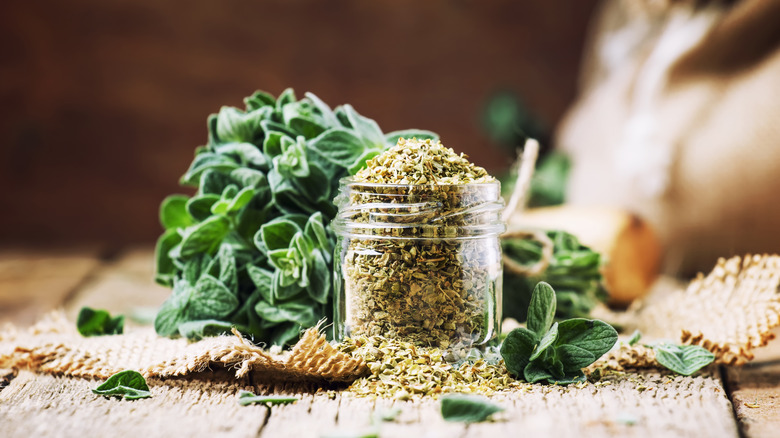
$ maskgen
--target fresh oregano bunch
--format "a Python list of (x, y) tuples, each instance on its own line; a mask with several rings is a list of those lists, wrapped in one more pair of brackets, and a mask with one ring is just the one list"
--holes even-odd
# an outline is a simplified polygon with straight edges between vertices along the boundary
[(245, 109), (225, 107), (208, 118), (208, 143), (196, 149), (194, 161), (179, 182), (197, 189), (193, 196), (171, 195), (162, 202), (159, 218), (165, 229), (156, 246), (156, 281), (174, 289), (156, 316), (155, 329), (162, 336), (183, 336), (193, 339), (226, 332), (234, 326), (257, 342), (282, 345), (291, 343), (303, 328), (311, 327), (330, 313), (332, 293), (331, 278), (335, 240), (329, 225), (337, 211), (333, 202), (340, 178), (355, 173), (365, 162), (395, 143), (400, 136), (438, 139), (435, 134), (425, 131), (401, 131), (384, 134), (375, 121), (362, 116), (349, 105), (331, 108), (310, 92), (299, 101), (292, 89), (287, 89), (277, 98), (260, 91), (245, 99)]
[[(556, 291), (557, 305), (556, 318), (587, 317), (592, 309), (599, 303), (607, 299), (608, 295), (603, 285), (600, 269), (601, 265), (601, 257), (599, 253), (580, 243), (576, 236), (562, 231), (553, 230), (545, 232), (553, 244), (552, 257), (547, 267), (541, 274), (529, 277), (504, 268), (503, 279), (503, 316), (513, 318), (524, 323), (534, 287), (540, 281), (548, 282)], [(530, 266), (539, 262), (542, 257), (542, 243), (531, 239), (506, 237), (501, 240), (503, 254), (521, 265)]]
[(556, 308), (556, 292), (550, 285), (544, 282), (539, 282), (533, 291), (528, 309), (527, 327), (522, 327), (512, 330), (505, 339), (500, 350), (501, 355), (509, 372), (531, 383), (542, 382), (553, 384), (566, 384), (584, 381), (585, 377), (582, 368), (589, 366), (614, 346), (618, 338), (616, 330), (604, 321), (576, 318), (554, 323)]

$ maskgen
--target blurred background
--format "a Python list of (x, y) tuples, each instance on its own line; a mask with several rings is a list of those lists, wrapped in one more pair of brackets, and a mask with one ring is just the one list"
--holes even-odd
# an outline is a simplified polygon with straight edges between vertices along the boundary
[[(463, 0), (397, 1), (188, 1), (112, 1), (76, 0), (65, 3), (44, 1), (7, 3), (0, 7), (0, 122), (1, 246), (97, 245), (108, 252), (132, 244), (150, 247), (162, 230), (157, 218), (160, 201), (169, 193), (191, 193), (177, 184), (207, 136), (206, 118), (224, 105), (243, 106), (242, 98), (259, 89), (277, 95), (292, 86), (300, 97), (309, 90), (332, 106), (350, 103), (362, 114), (376, 120), (385, 132), (408, 128), (428, 129), (441, 134), (444, 143), (499, 176), (506, 176), (525, 134), (540, 139), (544, 153), (557, 152), (537, 173), (531, 206), (566, 203), (567, 208), (522, 224), (570, 230), (615, 261), (634, 259), (648, 270), (687, 276), (710, 269), (718, 258), (749, 253), (776, 253), (780, 247), (780, 202), (780, 143), (780, 2), (757, 0), (572, 0), (479, 2)], [(611, 250), (615, 241), (627, 241), (630, 255)], [(622, 229), (641, 236), (642, 241), (625, 240)]]
[(473, 161), (496, 173), (504, 173), (515, 157), (513, 147), (499, 147), (481, 123), (487, 103), (498, 94), (532, 109), (538, 135), (548, 135), (575, 97), (578, 70), (588, 23), (596, 4), (596, 0), (506, 1), (484, 2), (459, 0), (403, 1), (213, 1), (77, 0), (63, 2), (6, 2), (0, 9), (0, 112), (0, 156), (0, 246), (95, 243), (109, 248), (130, 244), (152, 244), (162, 230), (157, 220), (159, 203), (168, 193), (190, 193), (177, 183), (191, 162), (196, 146), (206, 143), (206, 117), (224, 105), (242, 106), (242, 98), (259, 88), (275, 95), (292, 86), (299, 96), (310, 90), (332, 106), (350, 102), (360, 113), (376, 120), (385, 132), (411, 127), (438, 131), (446, 145), (469, 155)]

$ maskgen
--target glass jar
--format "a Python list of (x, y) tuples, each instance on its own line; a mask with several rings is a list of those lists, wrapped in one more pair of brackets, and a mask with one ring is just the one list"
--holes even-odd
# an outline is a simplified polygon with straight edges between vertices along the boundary
[(331, 225), (337, 236), (334, 271), (335, 309), (335, 338), (378, 335), (441, 348), (468, 348), (486, 343), (500, 332), (502, 292), (502, 262), (499, 235), (506, 230), (500, 216), (503, 209), (499, 182), (446, 185), (408, 185), (363, 183), (346, 178), (340, 181), (340, 191), (335, 200), (339, 212)]

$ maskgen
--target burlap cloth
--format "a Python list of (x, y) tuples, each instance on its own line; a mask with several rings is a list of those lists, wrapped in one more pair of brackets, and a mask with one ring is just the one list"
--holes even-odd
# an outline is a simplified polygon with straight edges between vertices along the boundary
[[(251, 374), (256, 383), (284, 384), (297, 383), (319, 386), (349, 383), (368, 373), (368, 367), (363, 360), (341, 352), (328, 343), (317, 327), (309, 329), (288, 353), (272, 354), (241, 337), (238, 332), (194, 342), (160, 337), (149, 327), (131, 328), (123, 335), (82, 337), (61, 312), (53, 312), (29, 329), (21, 330), (10, 325), (0, 331), (0, 369), (28, 369), (40, 373), (89, 378), (106, 378), (122, 370), (133, 369), (147, 377), (167, 378), (228, 369), (238, 378)], [(621, 324), (626, 331), (638, 328), (648, 338), (703, 346), (714, 353), (718, 364), (741, 365), (753, 358), (752, 349), (763, 346), (774, 337), (772, 329), (780, 325), (780, 255), (722, 258), (707, 276), (700, 275), (685, 288), (636, 304), (626, 312), (609, 314), (602, 318)], [(617, 369), (658, 367), (651, 350), (640, 345), (634, 346), (622, 345), (593, 365)]]
[(53, 312), (30, 328), (23, 331), (9, 325), (0, 332), (0, 368), (13, 369), (29, 369), (38, 372), (77, 377), (106, 378), (120, 371), (129, 369), (136, 370), (146, 377), (163, 378), (188, 375), (224, 368), (234, 371), (237, 379), (251, 372), (255, 381), (268, 383), (289, 382), (311, 383), (319, 385), (351, 382), (368, 371), (363, 360), (352, 358), (334, 349), (316, 327), (306, 331), (299, 342), (288, 353), (274, 355), (241, 337), (239, 333), (208, 338), (196, 342), (160, 337), (150, 327), (132, 328), (122, 335), (83, 337), (76, 331), (74, 322), (66, 320), (62, 312)]

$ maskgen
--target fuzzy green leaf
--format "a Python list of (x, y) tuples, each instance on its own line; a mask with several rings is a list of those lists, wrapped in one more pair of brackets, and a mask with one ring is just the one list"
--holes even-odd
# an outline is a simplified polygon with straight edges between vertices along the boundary
[(181, 256), (185, 258), (189, 257), (202, 253), (213, 253), (220, 244), (222, 240), (230, 230), (230, 222), (225, 216), (212, 216), (202, 222), (186, 229), (181, 245)]
[(558, 337), (558, 322), (552, 324), (552, 327), (544, 335), (539, 342), (530, 358), (530, 362), (534, 360), (541, 356), (543, 352), (555, 342)]
[(556, 301), (555, 292), (551, 286), (544, 282), (539, 282), (534, 288), (528, 310), (528, 316), (527, 325), (528, 329), (537, 334), (540, 338), (548, 331), (552, 324), (555, 315), (556, 307)]
[(295, 223), (287, 219), (281, 218), (265, 224), (260, 227), (256, 241), (258, 247), (267, 251), (285, 249), (289, 247), (293, 237), (296, 233), (300, 232), (300, 227)]
[(210, 320), (187, 321), (178, 325), (178, 331), (181, 336), (187, 339), (196, 341), (211, 336), (217, 336), (230, 333), (235, 324), (219, 320), (209, 319)]
[(129, 400), (151, 397), (151, 393), (147, 384), (143, 376), (136, 371), (130, 370), (126, 370), (117, 373), (108, 378), (107, 380), (96, 388), (92, 390), (93, 393), (108, 397), (115, 396)]
[(77, 329), (82, 336), (96, 336), (122, 334), (124, 327), (124, 316), (120, 315), (113, 317), (105, 310), (98, 310), (87, 307), (82, 307), (77, 318)]
[(535, 362), (529, 362), (524, 369), (523, 376), (526, 381), (530, 383), (536, 383), (546, 381), (553, 381), (555, 380), (550, 370), (541, 363), (533, 361)]
[(246, 142), (251, 143), (259, 127), (260, 122), (264, 117), (266, 113), (262, 109), (251, 111), (246, 113), (236, 108), (223, 106), (218, 114), (216, 132), (220, 141), (225, 142)]
[(697, 371), (713, 362), (715, 358), (714, 354), (708, 350), (700, 346), (694, 345), (678, 345), (665, 343), (652, 346), (656, 354), (656, 360), (665, 367), (677, 373), (685, 376), (689, 376)]
[(214, 170), (227, 172), (240, 166), (233, 159), (227, 156), (217, 154), (212, 152), (202, 151), (195, 158), (189, 169), (181, 179), (179, 184), (186, 185), (196, 185), (203, 173), (208, 170)]
[(241, 406), (247, 406), (253, 404), (262, 404), (268, 406), (289, 404), (298, 400), (298, 397), (270, 395), (259, 396), (249, 391), (240, 391), (238, 395), (238, 401)]
[(250, 96), (244, 99), (247, 111), (252, 111), (268, 106), (275, 106), (275, 98), (271, 94), (258, 90)]
[(185, 228), (195, 223), (188, 212), (186, 206), (189, 199), (186, 195), (170, 195), (163, 200), (160, 209), (160, 221), (164, 228), (167, 229)]
[(343, 108), (346, 115), (349, 120), (350, 124), (354, 129), (358, 136), (362, 138), (368, 147), (380, 149), (385, 145), (384, 136), (377, 123), (373, 120), (358, 114), (352, 106), (346, 103)]
[(159, 284), (170, 287), (172, 287), (174, 278), (175, 278), (177, 269), (169, 254), (172, 249), (181, 242), (182, 238), (176, 229), (169, 229), (159, 237), (155, 247), (155, 265), (156, 269), (155, 276), (155, 281)]
[(611, 325), (599, 320), (590, 320), (579, 318), (565, 320), (559, 324), (559, 334), (556, 342), (556, 346), (567, 344), (581, 348), (591, 353), (597, 359), (599, 358), (613, 347), (617, 341), (618, 335), (616, 331)]
[(473, 423), (485, 421), (494, 414), (505, 410), (503, 408), (489, 401), (486, 397), (474, 395), (460, 394), (442, 395), (440, 411), (444, 420), (451, 422), (460, 422)]
[(223, 283), (216, 278), (206, 274), (199, 278), (192, 291), (189, 304), (186, 310), (186, 319), (189, 321), (211, 319), (220, 319), (227, 316), (238, 307), (238, 299)]
[(523, 376), (524, 369), (530, 361), (530, 358), (540, 338), (533, 332), (523, 327), (512, 330), (506, 337), (500, 349), (500, 353), (505, 362), (508, 371), (515, 376)]
[(364, 152), (367, 146), (360, 137), (356, 136), (354, 131), (340, 128), (334, 128), (327, 131), (310, 141), (309, 146), (329, 161), (345, 168), (351, 167), (355, 162)]

